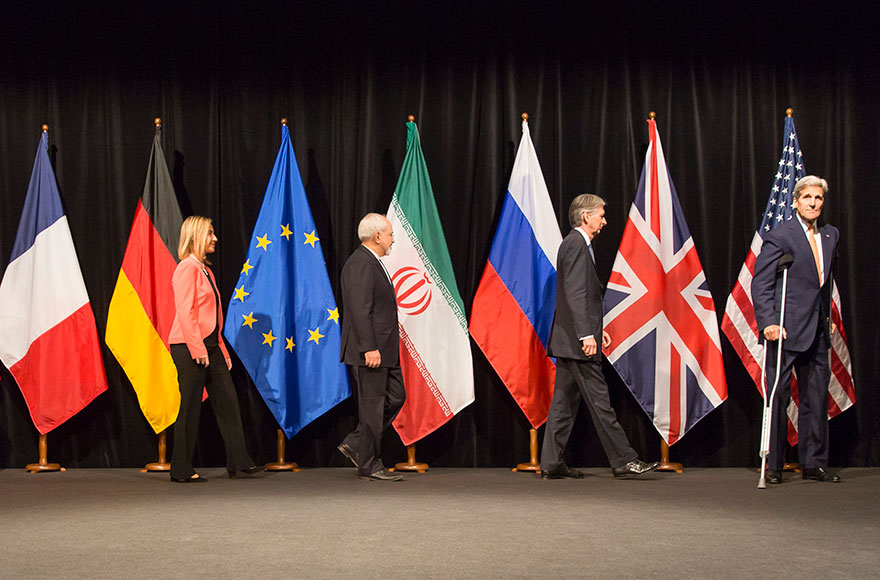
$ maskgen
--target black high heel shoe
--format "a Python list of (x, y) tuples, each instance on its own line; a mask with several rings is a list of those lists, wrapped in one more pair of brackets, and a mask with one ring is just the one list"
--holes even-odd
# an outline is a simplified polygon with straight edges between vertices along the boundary
[(266, 470), (265, 465), (255, 465), (250, 467), (236, 471), (232, 470), (227, 472), (230, 479), (236, 479), (240, 477), (247, 478), (253, 477), (257, 474)]
[(180, 478), (170, 477), (170, 482), (181, 483), (195, 483), (208, 482), (207, 478), (202, 477), (198, 474), (194, 474), (188, 478)]

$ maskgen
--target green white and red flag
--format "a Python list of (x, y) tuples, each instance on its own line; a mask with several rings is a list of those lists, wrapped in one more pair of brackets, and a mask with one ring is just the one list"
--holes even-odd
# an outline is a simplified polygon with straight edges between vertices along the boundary
[(418, 129), (414, 122), (408, 122), (406, 152), (399, 179), (387, 215), (396, 237), (391, 254), (382, 258), (394, 285), (398, 308), (401, 366), (407, 399), (393, 425), (405, 445), (410, 445), (436, 430), (474, 400), (473, 366), (467, 322), (462, 300), (457, 287), (427, 168), (420, 144)]

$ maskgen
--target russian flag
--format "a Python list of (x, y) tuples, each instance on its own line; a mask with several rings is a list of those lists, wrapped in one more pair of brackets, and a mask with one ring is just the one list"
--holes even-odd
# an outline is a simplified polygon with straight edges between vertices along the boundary
[(34, 423), (40, 434), (46, 434), (78, 412), (108, 387), (94, 317), (81, 273), (72, 239), (48, 155), (48, 136), (44, 127), (10, 261), (0, 282), (0, 358), (18, 383)]
[(555, 363), (546, 353), (556, 303), (556, 256), (562, 237), (536, 153), (530, 135), (527, 121), (522, 122), (522, 136), (487, 263), (475, 295), (469, 328), (471, 334), (534, 428), (538, 428), (546, 421), (553, 390), (556, 369)]

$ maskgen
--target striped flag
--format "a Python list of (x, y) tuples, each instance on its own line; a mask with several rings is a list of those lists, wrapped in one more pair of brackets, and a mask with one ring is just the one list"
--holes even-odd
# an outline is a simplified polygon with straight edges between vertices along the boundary
[(556, 256), (562, 238), (549, 194), (531, 138), (527, 121), (523, 121), (521, 140), (487, 262), (474, 299), (470, 323), (471, 334), (533, 427), (537, 429), (546, 421), (553, 390), (556, 369), (554, 361), (546, 353), (556, 302)]
[(727, 388), (714, 302), (707, 286), (705, 276), (667, 168), (655, 120), (649, 119), (649, 145), (642, 174), (623, 234), (604, 299), (604, 325), (613, 340), (607, 357), (669, 446), (674, 445), (694, 424), (727, 399)]
[(155, 432), (159, 433), (176, 421), (180, 401), (176, 368), (170, 354), (168, 339), (175, 312), (172, 278), (177, 262), (177, 247), (182, 218), (157, 132), (154, 138), (143, 194), (138, 202), (123, 261), (109, 307), (105, 341), (130, 381), (136, 393), (141, 410)]
[(401, 367), (407, 399), (393, 424), (404, 444), (410, 445), (436, 430), (474, 400), (474, 387), (470, 344), (463, 304), (456, 283), (426, 164), (420, 145), (418, 129), (414, 122), (408, 122), (406, 152), (398, 182), (387, 215), (395, 234), (393, 252), (381, 259), (391, 276), (397, 298), (400, 341)]
[[(792, 116), (786, 116), (784, 128), (782, 151), (768, 201), (759, 226), (753, 237), (747, 256), (727, 301), (721, 327), (761, 393), (761, 363), (763, 346), (760, 342), (751, 293), (751, 283), (756, 259), (761, 250), (764, 235), (794, 215), (793, 192), (795, 182), (807, 175)], [(830, 370), (828, 413), (832, 418), (854, 404), (856, 399), (849, 352), (841, 314), (840, 297), (835, 280), (832, 287), (832, 319), (838, 330), (832, 337), (832, 347), (830, 351)], [(789, 442), (793, 445), (797, 442), (797, 392), (796, 379), (793, 374), (791, 397), (787, 412), (789, 418), (788, 435)]]
[(44, 130), (39, 145), (10, 261), (0, 282), (0, 358), (19, 385), (35, 427), (44, 435), (77, 413), (108, 388), (94, 316), (85, 286), (48, 153), (48, 133)]

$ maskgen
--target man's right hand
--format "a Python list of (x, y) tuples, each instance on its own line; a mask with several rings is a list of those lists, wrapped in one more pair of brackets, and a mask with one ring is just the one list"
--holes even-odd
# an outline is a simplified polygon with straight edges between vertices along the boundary
[[(765, 339), (771, 341), (775, 341), (779, 340), (780, 332), (780, 325), (771, 325), (764, 328), (763, 333)], [(785, 329), (781, 329), (782, 338), (787, 340), (787, 334)]]
[(596, 341), (594, 337), (590, 337), (582, 341), (582, 350), (586, 356), (591, 357), (595, 355), (597, 351), (597, 345)]
[(378, 368), (381, 363), (381, 356), (380, 351), (377, 349), (371, 351), (365, 352), (365, 363), (367, 367), (372, 368)]

